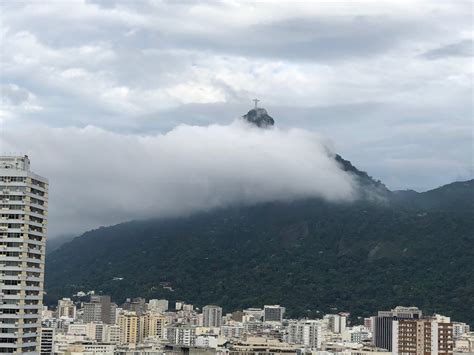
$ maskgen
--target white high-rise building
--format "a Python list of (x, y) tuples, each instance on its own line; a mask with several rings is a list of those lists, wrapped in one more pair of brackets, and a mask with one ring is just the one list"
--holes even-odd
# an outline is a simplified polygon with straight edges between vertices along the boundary
[(73, 302), (70, 298), (62, 298), (62, 299), (58, 301), (57, 312), (57, 317), (59, 318), (64, 317), (72, 319), (76, 319), (76, 307)]
[(322, 339), (323, 335), (321, 322), (317, 320), (302, 320), (300, 321), (290, 321), (288, 325), (288, 333), (286, 341), (291, 344), (296, 344), (303, 345), (310, 349), (321, 349)]
[(347, 316), (344, 312), (339, 314), (331, 314), (325, 315), (325, 317), (324, 318), (328, 320), (328, 330), (329, 330), (334, 333), (341, 334), (346, 330)]
[(0, 353), (33, 354), (40, 354), (40, 346), (45, 250), (48, 198), (48, 180), (30, 171), (30, 162), (27, 156), (0, 156)]
[(169, 343), (188, 346), (194, 346), (196, 341), (196, 326), (181, 326), (179, 327), (171, 326), (167, 328), (167, 339)]

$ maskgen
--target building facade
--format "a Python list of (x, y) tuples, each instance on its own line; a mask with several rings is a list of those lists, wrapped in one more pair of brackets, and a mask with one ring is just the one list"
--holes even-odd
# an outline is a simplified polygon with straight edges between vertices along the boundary
[(137, 344), (140, 339), (140, 318), (135, 312), (127, 311), (123, 311), (118, 318), (118, 324), (120, 328), (120, 344)]
[(413, 320), (407, 319), (405, 320), (394, 320), (392, 326), (392, 354), (398, 354), (415, 355), (419, 354), (426, 355), (430, 354), (443, 355), (448, 355), (453, 354), (453, 327), (452, 323), (443, 323), (439, 322), (434, 319), (423, 319)]
[(317, 320), (304, 320), (300, 321), (293, 321), (288, 324), (288, 334), (286, 339), (289, 344), (294, 344), (303, 345), (309, 349), (320, 349), (322, 342), (323, 334), (321, 322)]
[(111, 302), (111, 298), (107, 295), (92, 295), (90, 301), (84, 304), (84, 314), (83, 318), (85, 323), (96, 322), (102, 322), (106, 324), (115, 324), (115, 305)]
[(43, 355), (50, 355), (54, 354), (54, 337), (55, 333), (54, 328), (52, 328), (42, 327), (41, 332), (41, 341), (40, 354)]
[(392, 352), (392, 324), (394, 320), (415, 319), (420, 319), (422, 316), (422, 311), (415, 307), (402, 307), (400, 306), (390, 311), (379, 311), (377, 316), (373, 318), (373, 325), (372, 323), (374, 333), (373, 338), (374, 345), (379, 348), (385, 349)]
[(182, 345), (187, 346), (194, 346), (196, 343), (196, 326), (189, 326), (173, 327), (167, 327), (167, 340), (172, 344)]
[(169, 306), (169, 304), (168, 300), (164, 299), (151, 299), (148, 304), (148, 307), (150, 311), (157, 312), (165, 312), (168, 310)]
[(45, 250), (48, 202), (48, 180), (30, 171), (30, 162), (28, 156), (0, 156), (0, 163), (0, 329), (0, 352), (22, 354), (40, 354), (41, 321), (43, 289)]
[(58, 318), (64, 317), (74, 319), (76, 318), (76, 307), (73, 302), (70, 298), (64, 298), (58, 301), (57, 311), (57, 314)]
[(203, 307), (203, 323), (204, 327), (220, 327), (222, 322), (222, 308), (218, 306), (212, 305), (208, 305)]
[(330, 331), (334, 333), (339, 334), (343, 333), (346, 329), (347, 317), (348, 316), (343, 313), (339, 313), (341, 314), (330, 314), (325, 316), (325, 317), (328, 321), (328, 327)]
[(114, 344), (119, 344), (120, 342), (120, 333), (121, 335), (120, 326), (118, 325), (104, 325), (104, 342)]
[(264, 313), (264, 321), (267, 322), (282, 322), (285, 311), (285, 308), (280, 306), (281, 305), (265, 305), (263, 315)]
[(144, 315), (144, 320), (146, 327), (146, 331), (144, 336), (148, 337), (152, 337), (162, 339), (166, 339), (166, 317), (160, 314), (151, 312)]

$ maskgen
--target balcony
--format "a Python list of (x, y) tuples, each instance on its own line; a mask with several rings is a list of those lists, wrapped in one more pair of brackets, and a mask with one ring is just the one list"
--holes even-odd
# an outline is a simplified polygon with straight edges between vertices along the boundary
[(41, 323), (26, 323), (28, 324), (24, 324), (23, 327), (24, 328), (37, 328), (41, 327)]
[(44, 264), (41, 259), (39, 259), (27, 257), (28, 258), (22, 260), (26, 260), (28, 262), (38, 264)]
[(30, 229), (28, 232), (29, 235), (37, 236), (39, 237), (43, 237), (41, 238), (45, 237), (45, 234), (41, 232), (33, 230)]
[(0, 246), (0, 251), (9, 252), (17, 252), (21, 254), (23, 252), (23, 248), (21, 247), (4, 246)]
[(40, 319), (41, 317), (41, 315), (39, 314), (25, 314), (21, 316), (25, 319)]
[(35, 220), (29, 219), (26, 223), (30, 225), (31, 226), (39, 228), (44, 228), (43, 222), (33, 221)]
[(23, 270), (21, 271), (32, 272), (41, 272), (41, 268), (40, 267), (36, 268), (30, 267), (28, 267)]
[(19, 228), (0, 227), (0, 231), (4, 230), (9, 232), (10, 233), (18, 233), (23, 234), (24, 232), (24, 228), (19, 227)]
[(38, 241), (33, 239), (27, 239), (27, 242), (30, 244), (43, 248), (44, 244), (42, 241)]
[(26, 297), (25, 295), (25, 300), (37, 300), (41, 301), (42, 300), (42, 296), (36, 295), (27, 295)]
[(30, 216), (43, 219), (44, 220), (46, 220), (46, 216), (43, 214), (39, 214), (41, 213), (34, 212), (30, 210), (28, 213)]
[[(17, 314), (0, 314), (0, 320), (3, 319), (14, 319), (16, 320), (21, 318), (23, 317)], [(2, 322), (2, 326), (7, 323)]]
[(39, 286), (25, 286), (25, 290), (28, 291), (40, 291), (43, 289)]
[(17, 300), (19, 304), (21, 298), (20, 294), (10, 295), (6, 294), (2, 296), (1, 297), (5, 300)]
[[(0, 275), (1, 280), (5, 281), (7, 280), (11, 280), (16, 281), (21, 280), (21, 275)], [(6, 284), (5, 286), (7, 286)]]
[(26, 195), (30, 197), (41, 201), (46, 202), (46, 196), (42, 196), (38, 194), (36, 194), (32, 192), (26, 192)]
[(42, 305), (38, 304), (34, 305), (24, 305), (23, 308), (24, 309), (26, 310), (35, 309), (39, 311), (42, 309)]
[(42, 249), (30, 248), (28, 248), (28, 253), (30, 253), (34, 254), (39, 255), (41, 256), (43, 253)]
[[(11, 190), (1, 190), (0, 192), (0, 196), (5, 196), (2, 198), (8, 198), (8, 196), (24, 196), (26, 192), (25, 191)], [(9, 192), (4, 192), (7, 191)]]
[(22, 256), (12, 256), (0, 255), (0, 264), (1, 262), (10, 261), (16, 261), (14, 262), (18, 261), (21, 257)]
[(37, 336), (39, 336), (39, 330), (38, 332), (34, 331), (36, 332), (24, 333), (23, 332), (23, 337), (30, 338)]
[(4, 242), (19, 243), (23, 243), (24, 241), (25, 240), (21, 237), (17, 237), (13, 238), (5, 236), (6, 237), (0, 237), (0, 241), (1, 240)]
[[(10, 338), (17, 339), (18, 337), (18, 332), (15, 332), (11, 333), (1, 333), (1, 337), (4, 338), (5, 338), (12, 339)], [(3, 328), (3, 325), (2, 326)]]
[(37, 203), (31, 202), (30, 205), (30, 207), (39, 209), (43, 211), (43, 213), (46, 209), (45, 205), (42, 205)]
[[(34, 347), (38, 345), (38, 342), (24, 342), (23, 344), (22, 342), (22, 347)], [(38, 354), (34, 352), (28, 353), (30, 352), (22, 352), (23, 355), (32, 354)]]
[(4, 214), (19, 214), (24, 215), (25, 213), (24, 209), (13, 209), (10, 207), (2, 207), (0, 211)]
[(41, 277), (33, 276), (27, 276), (26, 279), (26, 281), (41, 282), (42, 280), (42, 278)]
[(4, 321), (1, 325), (2, 328), (14, 329), (18, 329), (19, 327), (18, 322), (14, 323), (4, 323)]
[(32, 187), (30, 188), (35, 189), (44, 193), (47, 193), (47, 190), (45, 186), (44, 187), (38, 184), (36, 184), (32, 182), (30, 183), (28, 183), (28, 187)]
[(19, 285), (7, 285), (0, 283), (0, 285), (3, 291), (4, 290), (19, 291), (21, 290), (21, 286)]

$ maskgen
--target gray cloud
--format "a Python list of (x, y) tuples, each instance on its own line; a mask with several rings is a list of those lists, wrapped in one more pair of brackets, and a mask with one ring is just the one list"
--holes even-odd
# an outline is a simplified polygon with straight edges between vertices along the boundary
[(348, 16), (320, 17), (316, 16), (311, 18), (294, 18), (254, 25), (237, 32), (217, 34), (216, 36), (191, 36), (184, 34), (172, 39), (187, 47), (245, 56), (275, 59), (284, 59), (288, 60), (325, 62), (342, 61), (354, 58), (378, 55), (392, 51), (398, 47), (400, 41), (404, 38), (418, 36), (418, 31), (428, 30), (418, 23), (399, 18), (387, 16)]
[[(214, 123), (227, 125), (247, 110), (252, 98), (258, 96), (283, 131), (296, 127), (319, 132), (333, 140), (337, 152), (393, 189), (408, 188), (427, 190), (461, 177), (472, 178), (472, 80), (469, 38), (472, 34), (472, 14), (470, 1), (443, 2), (407, 1), (318, 2), (268, 3), (161, 1), (71, 1), (65, 2), (2, 2), (0, 77), (2, 92), (0, 112), (0, 151), (13, 142), (6, 132), (22, 132), (22, 139), (15, 142), (15, 150), (30, 152), (38, 171), (53, 176), (57, 185), (63, 177), (54, 173), (60, 169), (43, 157), (52, 149), (62, 164), (61, 149), (79, 166), (89, 164), (89, 155), (77, 153), (74, 146), (88, 146), (84, 139), (92, 139), (94, 148), (101, 151), (93, 132), (99, 132), (109, 151), (121, 151), (121, 140), (135, 142), (139, 152), (145, 149), (136, 142), (141, 136), (163, 137), (181, 124), (207, 126)], [(114, 211), (115, 219), (97, 212), (79, 199), (77, 203), (82, 209), (71, 210), (68, 219), (75, 229), (118, 221), (125, 213)], [(78, 139), (60, 138), (61, 134)]]
[(474, 43), (472, 39), (467, 39), (459, 42), (446, 45), (430, 50), (423, 54), (424, 57), (432, 60), (449, 57), (472, 57), (474, 54)]
[(3, 85), (1, 86), (0, 87), (0, 91), (2, 99), (3, 100), (9, 104), (15, 105), (19, 105), (28, 101), (29, 95), (28, 91), (19, 87), (15, 85)]

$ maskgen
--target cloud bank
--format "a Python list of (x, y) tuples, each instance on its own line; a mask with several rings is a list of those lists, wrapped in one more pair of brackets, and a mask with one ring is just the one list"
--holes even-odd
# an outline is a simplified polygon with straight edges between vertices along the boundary
[[(0, 59), (0, 154), (12, 151), (31, 154), (34, 170), (50, 177), (52, 182), (51, 231), (75, 231), (132, 218), (149, 212), (170, 214), (195, 209), (195, 205), (212, 206), (234, 201), (249, 201), (269, 197), (279, 182), (282, 188), (275, 198), (297, 195), (302, 192), (337, 199), (335, 192), (316, 178), (317, 191), (303, 176), (320, 176), (307, 167), (298, 166), (296, 177), (290, 174), (289, 163), (297, 164), (299, 149), (276, 173), (277, 160), (259, 175), (252, 167), (260, 162), (244, 147), (236, 146), (250, 156), (246, 166), (235, 153), (222, 163), (228, 171), (203, 176), (202, 172), (211, 159), (174, 148), (176, 158), (173, 164), (163, 159), (166, 142), (188, 128), (173, 128), (184, 123), (190, 126), (225, 125), (245, 111), (254, 97), (258, 97), (283, 129), (296, 127), (321, 133), (337, 142), (337, 152), (393, 189), (427, 190), (453, 181), (473, 178), (473, 136), (472, 5), (470, 1), (438, 2), (419, 0), (364, 0), (356, 2), (332, 2), (140, 1), (118, 1), (72, 0), (48, 2), (1, 1), (0, 41), (2, 48)], [(202, 147), (205, 143), (192, 137), (181, 144)], [(278, 145), (270, 154), (261, 147), (257, 152), (273, 156), (283, 153)], [(177, 187), (180, 181), (194, 184), (192, 192)], [(195, 163), (191, 171), (191, 161), (178, 161), (183, 154), (191, 157)], [(174, 195), (183, 202), (178, 209), (169, 195)], [(102, 168), (109, 173), (101, 177), (95, 174)], [(296, 181), (290, 188), (285, 184), (290, 177)], [(290, 136), (290, 131), (276, 131), (272, 133)], [(152, 172), (158, 181), (149, 181)], [(172, 177), (170, 170), (182, 173)], [(314, 140), (308, 137), (297, 144)], [(137, 203), (129, 197), (137, 194)], [(127, 144), (135, 151), (125, 151)], [(312, 146), (307, 155), (318, 149)], [(212, 126), (203, 131), (218, 129)]]
[(101, 225), (111, 224), (137, 218), (175, 216), (223, 206), (310, 197), (318, 197), (331, 201), (347, 201), (356, 197), (356, 186), (350, 175), (340, 169), (328, 149), (328, 142), (316, 133), (299, 129), (281, 130), (276, 128), (268, 129), (258, 129), (239, 119), (228, 125), (216, 125), (202, 126), (180, 125), (165, 134), (150, 136), (129, 135), (109, 132), (97, 127), (75, 128), (54, 128), (38, 127), (34, 136), (24, 131), (6, 132), (2, 150), (28, 153), (32, 161), (32, 170), (50, 179), (50, 234), (78, 232)]
[(259, 97), (281, 127), (297, 127), (318, 131), (337, 142), (337, 152), (393, 189), (412, 189), (423, 191), (460, 179), (473, 179), (473, 137), (472, 6), (471, 1), (379, 0), (363, 0), (355, 2), (267, 1), (252, 2), (226, 1), (119, 1), (72, 0), (67, 1), (1, 1), (0, 41), (2, 48), (0, 59), (0, 139), (3, 130), (28, 130), (33, 137), (37, 126), (62, 128), (95, 126), (110, 131), (126, 134), (155, 134), (169, 131), (181, 123), (201, 126), (213, 123), (228, 124), (231, 118), (241, 115), (254, 97)]

